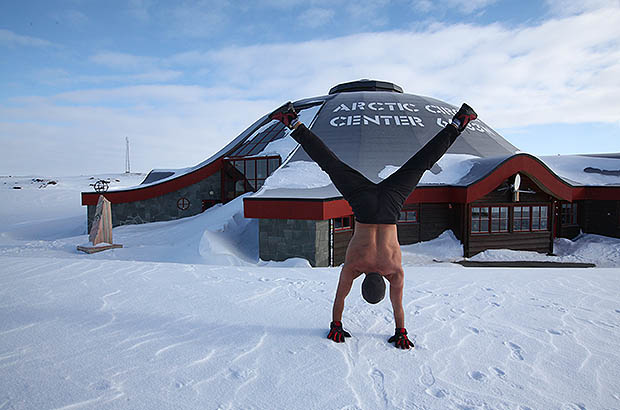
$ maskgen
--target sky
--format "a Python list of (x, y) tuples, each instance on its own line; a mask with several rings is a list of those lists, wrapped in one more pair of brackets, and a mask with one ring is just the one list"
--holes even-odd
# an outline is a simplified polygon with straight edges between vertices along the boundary
[(19, 1), (2, 0), (0, 10), (0, 175), (79, 175), (125, 171), (125, 138), (130, 138), (131, 172), (146, 172), (155, 168), (182, 168), (195, 165), (212, 155), (263, 115), (287, 101), (326, 94), (336, 84), (366, 78), (394, 82), (407, 93), (434, 97), (457, 106), (465, 101), (475, 108), (482, 120), (523, 151), (539, 155), (620, 152), (620, 0), (554, 0), (538, 1), (478, 0), (345, 0), (181, 1), (136, 0), (118, 1), (69, 0)]

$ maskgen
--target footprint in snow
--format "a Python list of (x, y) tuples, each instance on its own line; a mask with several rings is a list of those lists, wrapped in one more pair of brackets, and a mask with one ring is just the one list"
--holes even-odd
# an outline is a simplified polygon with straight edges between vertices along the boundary
[(492, 368), (494, 372), (495, 372), (497, 376), (501, 378), (505, 376), (505, 372), (502, 369), (496, 367)]
[(504, 342), (504, 346), (505, 345), (510, 348), (511, 352), (511, 357), (515, 360), (520, 360), (520, 361), (524, 360), (524, 358), (522, 352), (522, 348), (518, 345), (514, 343), (510, 342)]
[(435, 383), (435, 379), (433, 375), (430, 367), (422, 364), (421, 368), (422, 374), (419, 379), (421, 383), (427, 387), (431, 386)]
[(430, 388), (426, 389), (426, 393), (436, 398), (443, 398), (447, 396), (448, 394), (448, 392), (446, 390), (432, 387), (434, 388)]
[(472, 379), (476, 381), (482, 382), (483, 381), (487, 378), (486, 374), (483, 373), (478, 371), (472, 371), (468, 373), (468, 376)]
[(547, 332), (553, 335), (562, 335), (562, 332), (557, 330), (551, 329), (547, 329)]

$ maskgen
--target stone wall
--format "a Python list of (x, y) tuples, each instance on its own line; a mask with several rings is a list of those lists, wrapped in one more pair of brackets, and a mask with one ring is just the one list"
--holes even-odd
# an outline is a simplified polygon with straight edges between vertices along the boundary
[(259, 219), (259, 253), (262, 260), (282, 261), (294, 257), (304, 258), (313, 266), (329, 266), (329, 221), (273, 219)]
[[(221, 201), (221, 175), (219, 171), (209, 177), (197, 183), (164, 195), (144, 200), (125, 203), (112, 204), (112, 221), (114, 226), (172, 220), (195, 215), (202, 212), (202, 200), (208, 200)], [(88, 226), (89, 233), (95, 212), (96, 206), (89, 205), (87, 210)], [(180, 198), (189, 199), (189, 207), (183, 211), (177, 205)]]

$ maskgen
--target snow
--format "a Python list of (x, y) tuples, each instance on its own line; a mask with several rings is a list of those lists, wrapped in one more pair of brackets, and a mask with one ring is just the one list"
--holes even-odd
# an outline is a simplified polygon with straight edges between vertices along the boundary
[[(620, 158), (612, 158), (578, 155), (558, 155), (556, 156), (541, 156), (540, 159), (558, 175), (573, 185), (585, 186), (598, 185), (620, 185)], [(600, 173), (590, 172), (585, 172), (585, 168), (593, 168), (601, 170), (616, 171), (616, 175), (604, 175)]]
[[(85, 209), (80, 206), (79, 193), (89, 189), (90, 177), (61, 178), (42, 188), (30, 178), (2, 177), (0, 187), (0, 409), (358, 409), (620, 409), (620, 299), (620, 241), (594, 235), (555, 242), (558, 256), (595, 261), (602, 269), (533, 269), (467, 268), (444, 262), (462, 258), (462, 247), (450, 231), (429, 242), (403, 246), (405, 279), (404, 301), (408, 331), (417, 348), (401, 352), (385, 342), (395, 329), (389, 299), (372, 306), (363, 301), (357, 281), (345, 307), (344, 326), (354, 336), (341, 345), (325, 339), (339, 268), (312, 268), (301, 258), (280, 262), (258, 261), (256, 221), (242, 218), (242, 198), (182, 220), (114, 228), (114, 241), (125, 247), (90, 255), (79, 253), (74, 246), (86, 242)], [(132, 186), (141, 176), (113, 175), (120, 185)], [(523, 253), (498, 251), (499, 258), (532, 257)]]
[(317, 163), (309, 161), (297, 161), (289, 163), (285, 166), (279, 169), (266, 179), (263, 189), (266, 191), (280, 188), (301, 189), (308, 189), (322, 187), (330, 185), (331, 181), (327, 173), (320, 169)]
[[(419, 184), (437, 184), (456, 185), (466, 175), (467, 175), (475, 163), (479, 158), (475, 156), (466, 154), (445, 154), (430, 172), (425, 172)], [(400, 168), (399, 166), (387, 165), (378, 175), (381, 179), (385, 179)], [(439, 172), (435, 173), (433, 172), (437, 168)]]

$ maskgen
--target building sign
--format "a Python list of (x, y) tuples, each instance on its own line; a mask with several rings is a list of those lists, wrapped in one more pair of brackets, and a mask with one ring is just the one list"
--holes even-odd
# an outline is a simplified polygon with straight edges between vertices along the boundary
[[(421, 127), (425, 126), (424, 121), (418, 113), (439, 115), (439, 117), (434, 117), (434, 121), (439, 127), (443, 127), (449, 123), (445, 118), (451, 118), (457, 111), (455, 108), (432, 104), (424, 104), (420, 110), (415, 103), (405, 102), (399, 102), (377, 101), (368, 102), (360, 101), (354, 101), (349, 103), (339, 103), (332, 111), (333, 114), (340, 114), (331, 117), (329, 124), (333, 127), (370, 126)], [(475, 121), (467, 125), (470, 131), (486, 132), (486, 129)]]

